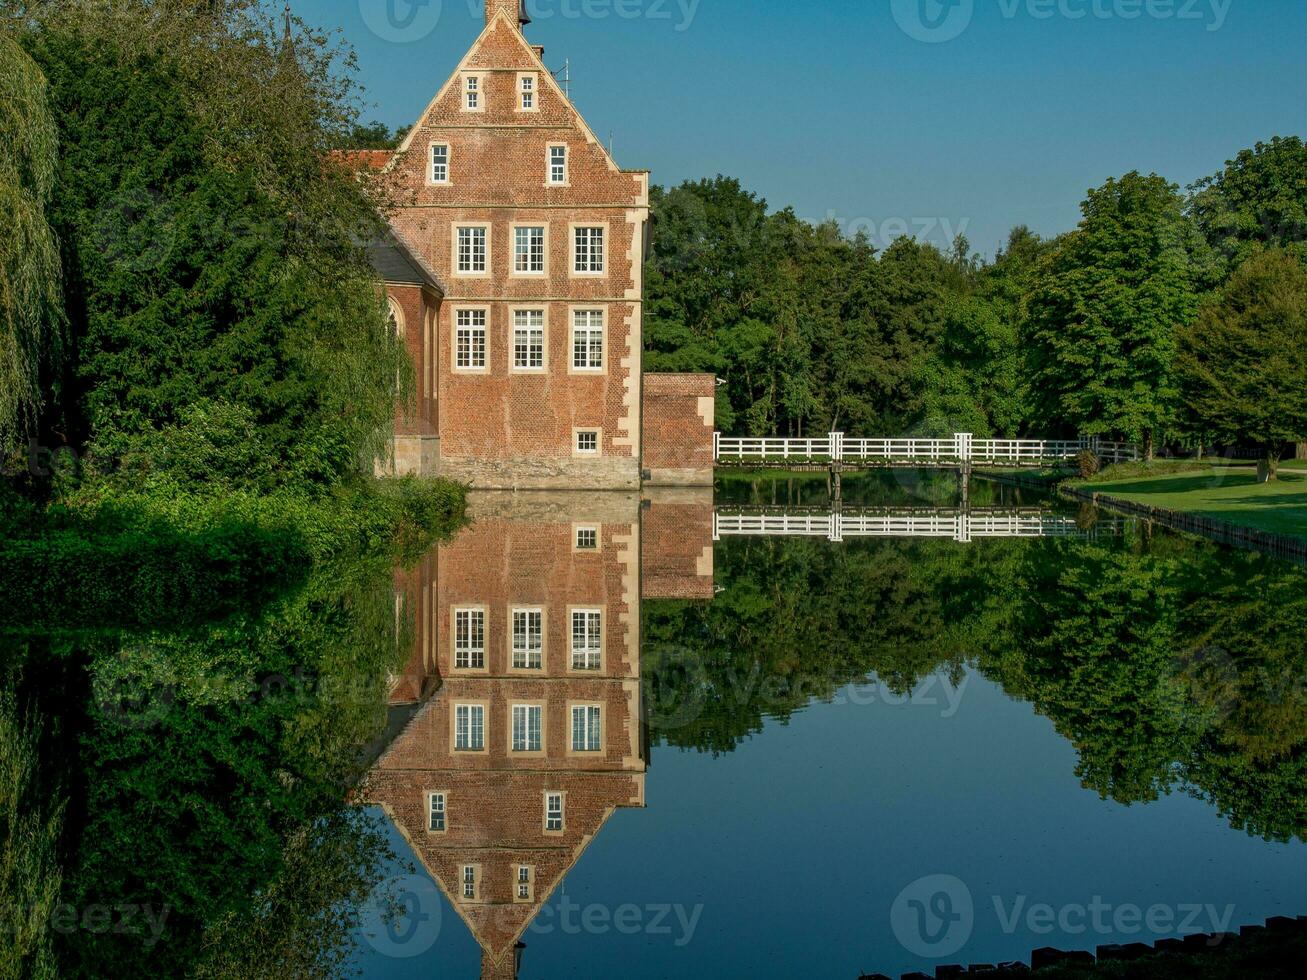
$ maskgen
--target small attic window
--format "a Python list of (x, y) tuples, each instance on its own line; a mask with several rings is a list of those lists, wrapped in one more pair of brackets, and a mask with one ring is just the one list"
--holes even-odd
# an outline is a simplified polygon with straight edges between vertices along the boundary
[(518, 75), (519, 97), (519, 110), (524, 111), (534, 111), (537, 107), (537, 76), (533, 73), (526, 73)]
[(464, 108), (470, 111), (478, 111), (481, 107), (481, 77), (477, 75), (466, 75), (464, 81)]

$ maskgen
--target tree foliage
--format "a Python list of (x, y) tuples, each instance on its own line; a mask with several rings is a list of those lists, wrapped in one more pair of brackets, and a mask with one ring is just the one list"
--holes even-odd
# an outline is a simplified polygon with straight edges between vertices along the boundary
[(1196, 321), (1180, 333), (1179, 365), (1186, 401), (1201, 431), (1220, 441), (1259, 446), (1274, 465), (1287, 442), (1307, 440), (1307, 267), (1287, 250), (1275, 248), (1252, 253), (1219, 293), (1203, 307)]
[(13, 39), (0, 29), (0, 143), (5, 149), (0, 155), (0, 254), (0, 460), (6, 459), (16, 440), (32, 428), (45, 400), (41, 388), (43, 369), (49, 368), (61, 352), (62, 328), (59, 251), (48, 218), (57, 164), (57, 135), (44, 75)]

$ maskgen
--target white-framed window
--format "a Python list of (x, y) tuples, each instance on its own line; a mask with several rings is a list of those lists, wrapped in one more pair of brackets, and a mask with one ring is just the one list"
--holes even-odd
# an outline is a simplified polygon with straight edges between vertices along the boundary
[(454, 645), (456, 669), (470, 669), (481, 670), (485, 668), (485, 611), (481, 609), (455, 609), (454, 614)]
[(563, 144), (551, 144), (548, 149), (548, 184), (557, 186), (566, 185), (569, 179), (568, 166), (568, 147)]
[(483, 751), (485, 747), (485, 729), (484, 724), (485, 706), (478, 704), (457, 704), (455, 708), (455, 751)]
[(428, 794), (428, 831), (442, 833), (446, 830), (446, 795), (442, 792), (433, 792)]
[(534, 875), (534, 867), (525, 865), (517, 865), (514, 880), (516, 899), (520, 901), (530, 901), (533, 897)]
[(487, 312), (483, 309), (466, 309), (456, 311), (455, 344), (455, 368), (459, 370), (480, 371), (487, 369)]
[(530, 73), (525, 73), (518, 76), (519, 108), (524, 111), (535, 111), (537, 104), (537, 75)]
[(575, 274), (592, 275), (602, 274), (605, 269), (605, 228), (601, 226), (578, 226), (573, 229), (574, 239), (574, 270)]
[(572, 368), (576, 371), (602, 371), (604, 367), (604, 325), (605, 315), (603, 309), (580, 309), (572, 311)]
[(543, 609), (513, 609), (512, 614), (512, 665), (514, 669), (525, 670), (538, 670), (542, 668), (543, 639)]
[(479, 889), (479, 868), (474, 865), (464, 865), (462, 869), (462, 897), (466, 900), (474, 900), (478, 897)]
[(482, 105), (482, 78), (477, 75), (466, 75), (464, 79), (464, 108), (471, 111), (481, 110)]
[(511, 735), (513, 752), (540, 752), (542, 748), (542, 724), (543, 708), (539, 705), (512, 705), (512, 726)]
[(545, 831), (561, 832), (564, 828), (564, 795), (560, 792), (545, 792)]
[(459, 274), (472, 275), (483, 274), (487, 271), (488, 259), (488, 231), (486, 226), (459, 226), (456, 230), (456, 269)]
[(601, 752), (601, 708), (596, 705), (578, 705), (571, 708), (572, 724), (572, 751), (577, 752)]
[(579, 429), (575, 431), (576, 451), (577, 455), (598, 455), (600, 450), (600, 434), (598, 430)]
[(598, 529), (594, 527), (578, 527), (575, 533), (575, 549), (579, 551), (591, 551), (598, 550)]
[(545, 273), (546, 251), (546, 230), (544, 226), (516, 226), (514, 230), (514, 245), (513, 270), (516, 275), (540, 275)]
[(513, 310), (513, 369), (523, 371), (538, 371), (544, 369), (544, 333), (545, 311), (536, 309)]
[(602, 665), (602, 612), (598, 610), (572, 610), (572, 653), (571, 664), (573, 670), (598, 671)]
[(448, 144), (442, 143), (433, 143), (430, 148), (430, 179), (433, 184), (449, 184), (449, 172), (450, 148)]

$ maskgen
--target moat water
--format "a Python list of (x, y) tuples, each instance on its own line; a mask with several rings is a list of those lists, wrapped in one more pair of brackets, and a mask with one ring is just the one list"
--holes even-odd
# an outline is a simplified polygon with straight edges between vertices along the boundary
[[(1076, 948), (1220, 931), (1307, 909), (1307, 570), (978, 480), (970, 487), (969, 513), (1061, 518), (968, 526), (1045, 528), (1046, 537), (947, 533), (961, 503), (954, 477), (909, 473), (847, 479), (836, 507), (824, 479), (733, 478), (711, 494), (477, 496), (468, 527), (402, 567), (344, 569), (217, 621), (170, 625), (164, 616), (108, 631), (74, 623), (11, 631), (6, 691), (41, 725), (41, 766), (27, 795), (69, 798), (60, 898), (69, 909), (58, 950), (71, 975), (162, 975), (298, 963), (324, 973), (387, 977), (856, 977), (1025, 958), (1036, 947)], [(932, 536), (724, 532), (719, 515), (885, 515), (938, 517)], [(123, 923), (131, 905), (169, 912), (158, 928)], [(510, 719), (539, 705), (539, 741)], [(549, 824), (550, 797), (561, 797), (561, 828)], [(106, 906), (106, 929), (86, 910)]]

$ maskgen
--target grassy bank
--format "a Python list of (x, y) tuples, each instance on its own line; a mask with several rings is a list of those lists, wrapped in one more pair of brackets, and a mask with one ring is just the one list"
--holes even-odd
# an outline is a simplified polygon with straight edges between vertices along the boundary
[(1187, 513), (1272, 533), (1307, 537), (1307, 464), (1296, 461), (1282, 468), (1278, 479), (1266, 484), (1258, 484), (1255, 469), (1250, 467), (1193, 463), (1132, 464), (1109, 468), (1091, 480), (1072, 482), (1072, 486), (1150, 506)]
[(386, 481), (359, 478), (316, 493), (283, 489), (266, 495), (245, 491), (206, 493), (176, 487), (173, 492), (130, 493), (88, 490), (47, 505), (38, 505), (0, 489), (0, 628), (37, 629), (68, 621), (118, 625), (199, 622), (249, 602), (257, 602), (306, 577), (311, 569), (350, 556), (392, 552), (398, 560), (425, 547), (437, 536), (459, 526), (466, 502), (463, 488), (447, 481), (410, 479)]

